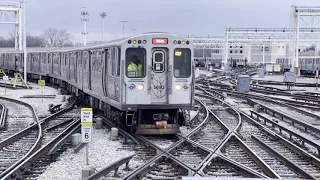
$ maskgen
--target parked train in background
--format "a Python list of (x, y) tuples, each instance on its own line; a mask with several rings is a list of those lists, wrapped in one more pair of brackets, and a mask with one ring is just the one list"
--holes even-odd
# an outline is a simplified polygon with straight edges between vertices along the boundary
[(205, 67), (206, 62), (206, 58), (204, 57), (195, 57), (194, 59), (194, 63), (195, 67)]
[[(44, 79), (52, 83), (58, 84), (63, 87), (81, 97), (94, 108), (101, 110), (119, 126), (137, 134), (174, 134), (180, 132), (180, 125), (185, 124), (185, 111), (190, 110), (194, 108), (194, 80), (195, 82), (193, 63), (193, 43), (183, 38), (172, 34), (164, 33), (148, 33), (125, 39), (111, 41), (104, 44), (77, 48), (28, 49), (27, 56), (27, 69), (28, 77), (34, 79)], [(23, 70), (23, 54), (20, 50), (19, 51), (5, 52), (0, 54), (0, 65), (3, 69), (14, 72)], [(129, 68), (130, 64), (134, 67), (133, 63), (142, 68), (140, 72)]]
[[(315, 75), (317, 70), (320, 70), (320, 56), (299, 56), (299, 65), (301, 74), (310, 74)], [(276, 63), (281, 64), (281, 69), (283, 72), (290, 71), (290, 70), (292, 66), (291, 61), (292, 63), (292, 58), (286, 57), (282, 58), (278, 58), (276, 59)]]
[(230, 67), (236, 68), (241, 67), (245, 67), (247, 64), (247, 59), (245, 58), (232, 58), (232, 57), (228, 59), (228, 63), (232, 66)]

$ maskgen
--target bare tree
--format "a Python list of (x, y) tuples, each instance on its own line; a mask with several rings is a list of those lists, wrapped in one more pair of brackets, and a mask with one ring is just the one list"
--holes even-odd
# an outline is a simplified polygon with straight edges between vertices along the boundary
[(54, 28), (49, 28), (45, 30), (42, 36), (43, 39), (45, 44), (50, 47), (63, 46), (66, 44), (70, 44), (71, 42), (72, 37), (71, 36), (65, 29), (61, 30)]

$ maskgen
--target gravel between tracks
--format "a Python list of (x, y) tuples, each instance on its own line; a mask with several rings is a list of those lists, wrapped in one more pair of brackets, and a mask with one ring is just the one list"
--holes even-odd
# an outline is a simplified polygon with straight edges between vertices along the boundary
[[(110, 141), (110, 132), (106, 131), (106, 129), (93, 129), (93, 141), (89, 145), (89, 166), (95, 166), (97, 170), (99, 170), (104, 167), (124, 157), (134, 154), (134, 151), (131, 152), (117, 149), (122, 146), (119, 141)], [(56, 162), (52, 163), (44, 173), (39, 176), (39, 180), (55, 180), (59, 179), (70, 180), (81, 179), (81, 169), (86, 166), (86, 161), (85, 157), (86, 149), (84, 148), (80, 150), (78, 154), (74, 154), (72, 149), (70, 148), (59, 157)], [(134, 162), (130, 162), (130, 167), (135, 167)]]

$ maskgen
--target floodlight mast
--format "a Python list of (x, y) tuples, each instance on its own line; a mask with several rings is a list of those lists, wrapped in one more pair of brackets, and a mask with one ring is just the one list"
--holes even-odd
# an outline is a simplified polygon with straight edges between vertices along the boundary
[(125, 20), (121, 20), (123, 21), (118, 21), (122, 23), (123, 23), (123, 29), (122, 27), (123, 33), (123, 37), (124, 39), (124, 35), (125, 23), (129, 22)]
[(105, 12), (101, 12), (103, 13), (100, 13), (100, 17), (102, 18), (102, 25), (103, 23), (102, 30), (102, 41), (104, 41), (104, 33), (105, 25), (104, 20), (106, 16), (107, 16)]
[(87, 36), (88, 32), (87, 31), (87, 21), (89, 20), (87, 16), (90, 14), (88, 13), (86, 7), (84, 7), (86, 6), (82, 7), (83, 11), (81, 11), (81, 15), (83, 16), (83, 19), (82, 19), (84, 23), (84, 31), (82, 33), (84, 36), (84, 46), (86, 46)]
[(136, 30), (138, 29), (130, 29), (132, 30), (134, 35), (136, 34)]

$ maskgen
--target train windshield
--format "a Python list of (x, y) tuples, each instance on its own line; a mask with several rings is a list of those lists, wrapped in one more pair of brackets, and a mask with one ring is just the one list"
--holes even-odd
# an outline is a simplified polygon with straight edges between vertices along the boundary
[(177, 78), (186, 78), (190, 77), (191, 73), (191, 50), (187, 48), (176, 48), (174, 51), (174, 76)]
[(126, 51), (126, 76), (130, 78), (141, 78), (145, 77), (146, 73), (145, 71), (146, 67), (146, 50), (143, 48), (128, 48)]

